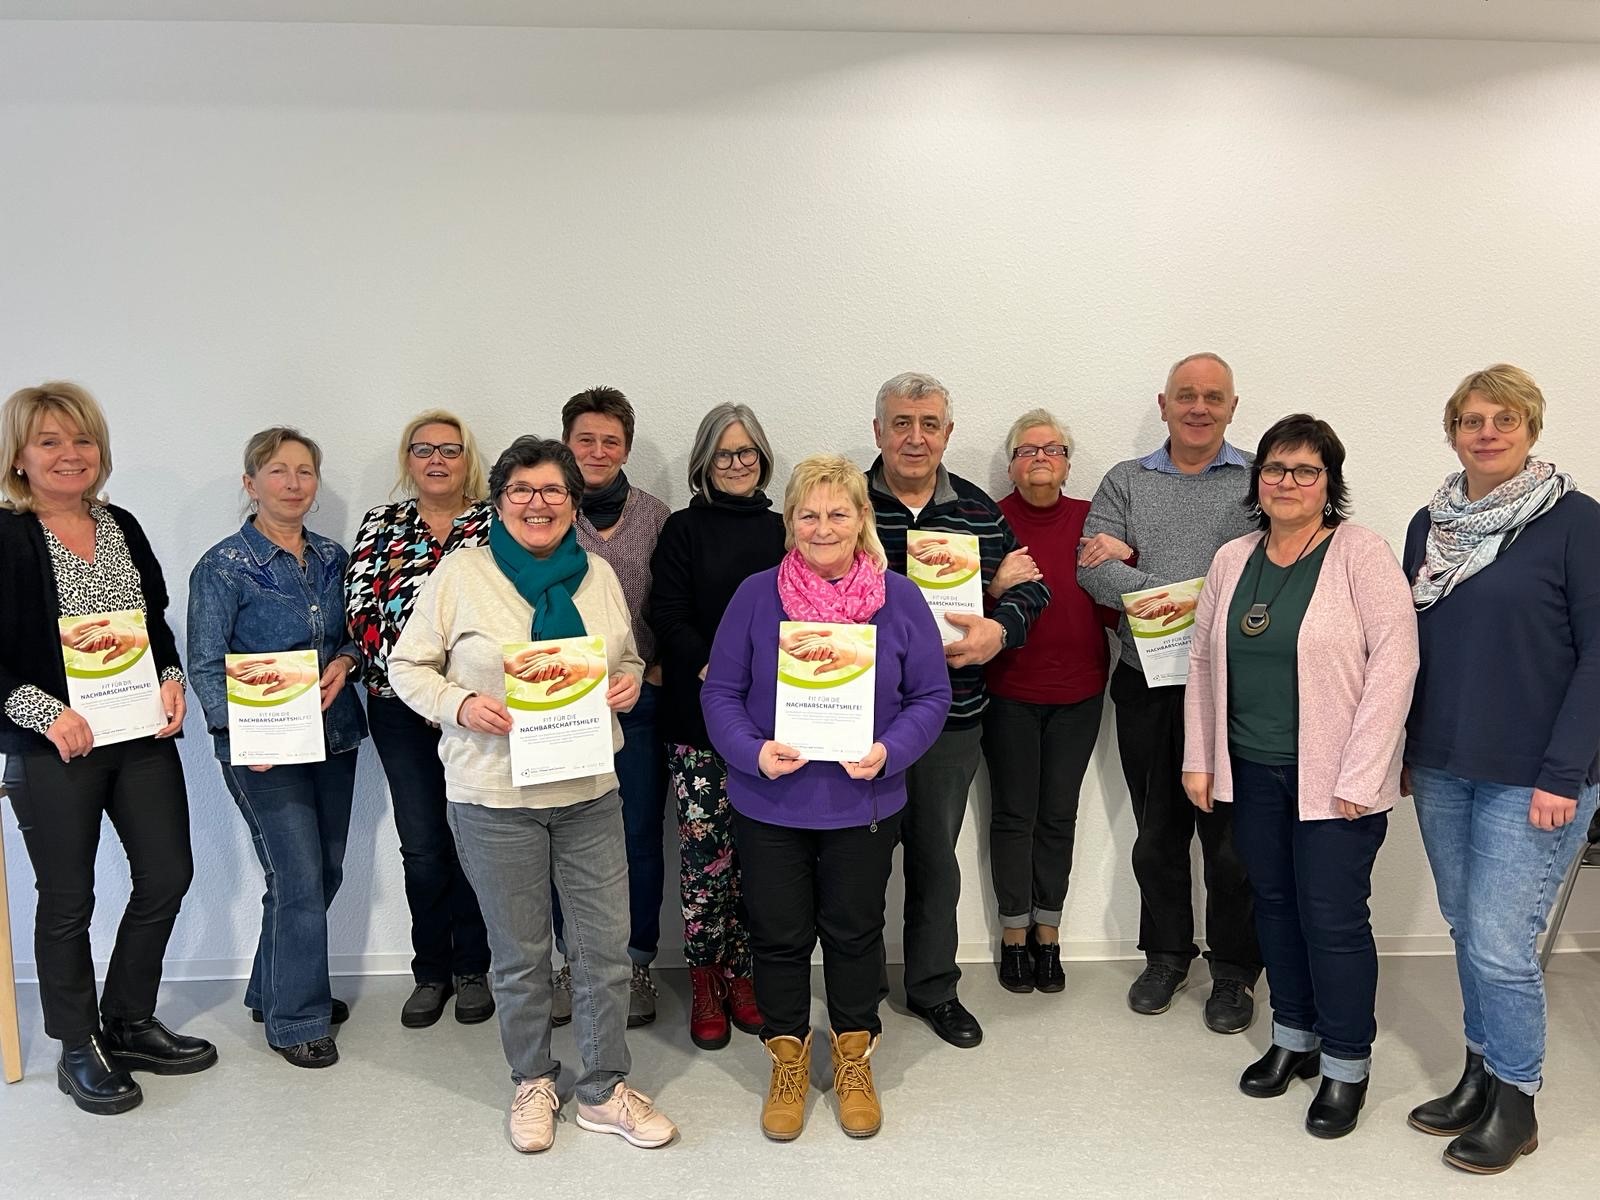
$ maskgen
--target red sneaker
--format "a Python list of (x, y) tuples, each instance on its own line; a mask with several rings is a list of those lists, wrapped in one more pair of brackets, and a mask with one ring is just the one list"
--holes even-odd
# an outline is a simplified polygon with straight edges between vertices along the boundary
[(713, 1050), (723, 1048), (730, 1039), (730, 1029), (724, 1005), (728, 994), (728, 984), (718, 967), (690, 967), (692, 995), (690, 1017), (690, 1031), (692, 1042), (701, 1049)]
[(759, 1034), (764, 1024), (755, 996), (752, 979), (735, 976), (726, 981), (732, 1023), (745, 1033)]

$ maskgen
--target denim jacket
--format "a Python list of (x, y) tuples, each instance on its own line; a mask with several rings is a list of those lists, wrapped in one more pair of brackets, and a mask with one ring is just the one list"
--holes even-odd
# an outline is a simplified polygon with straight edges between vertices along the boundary
[[(341, 654), (359, 663), (359, 653), (346, 628), (343, 581), (348, 555), (336, 542), (305, 529), (305, 569), (291, 553), (272, 542), (248, 520), (239, 530), (207, 551), (192, 570), (189, 581), (188, 646), (189, 681), (201, 701), (217, 758), (226, 764), (230, 759), (224, 654), (316, 649), (320, 670)], [(355, 672), (323, 716), (326, 749), (329, 756), (356, 749), (367, 732)]]

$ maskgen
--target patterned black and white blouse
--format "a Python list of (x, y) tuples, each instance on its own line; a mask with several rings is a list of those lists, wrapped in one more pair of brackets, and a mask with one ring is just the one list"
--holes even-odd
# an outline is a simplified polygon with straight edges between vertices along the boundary
[[(141, 579), (120, 526), (105, 506), (90, 505), (90, 513), (96, 524), (93, 562), (86, 561), (66, 547), (46, 525), (43, 530), (56, 580), (60, 617), (76, 617), (98, 612), (147, 611)], [(5, 715), (20, 727), (44, 734), (66, 707), (60, 700), (31, 684), (16, 688), (5, 703)], [(162, 682), (185, 682), (182, 670), (170, 666), (159, 673)]]

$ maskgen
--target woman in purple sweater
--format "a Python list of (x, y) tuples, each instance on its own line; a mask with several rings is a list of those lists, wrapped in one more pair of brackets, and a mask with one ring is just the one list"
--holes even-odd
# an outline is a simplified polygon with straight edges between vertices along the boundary
[[(938, 629), (915, 584), (887, 571), (861, 471), (842, 457), (818, 455), (798, 464), (787, 486), (783, 511), (788, 552), (780, 566), (750, 577), (736, 591), (716, 633), (701, 699), (710, 739), (728, 765), (728, 789), (742, 869), (764, 1043), (774, 1066), (761, 1125), (769, 1139), (790, 1141), (802, 1131), (810, 1061), (810, 959), (818, 938), (822, 943), (835, 1087), (841, 1125), (850, 1137), (871, 1137), (882, 1124), (869, 1061), (881, 1033), (878, 1010), (887, 881), (906, 793), (905, 770), (930, 747), (943, 726), (952, 697)], [(858, 762), (811, 762), (774, 738), (781, 622), (873, 626), (872, 649), (832, 631), (789, 631), (781, 648), (820, 674), (874, 660), (873, 745)]]

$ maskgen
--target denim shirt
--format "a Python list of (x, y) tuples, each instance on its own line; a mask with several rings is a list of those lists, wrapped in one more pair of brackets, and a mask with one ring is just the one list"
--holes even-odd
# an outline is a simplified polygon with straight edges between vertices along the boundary
[[(209, 549), (192, 570), (189, 581), (188, 646), (189, 681), (201, 701), (217, 758), (226, 764), (230, 759), (224, 654), (316, 649), (320, 671), (341, 654), (359, 663), (359, 653), (346, 628), (343, 581), (348, 555), (339, 544), (308, 529), (304, 531), (304, 569), (293, 554), (272, 542), (248, 519), (238, 532)], [(356, 749), (367, 733), (354, 673), (323, 716), (326, 750), (329, 756)]]

